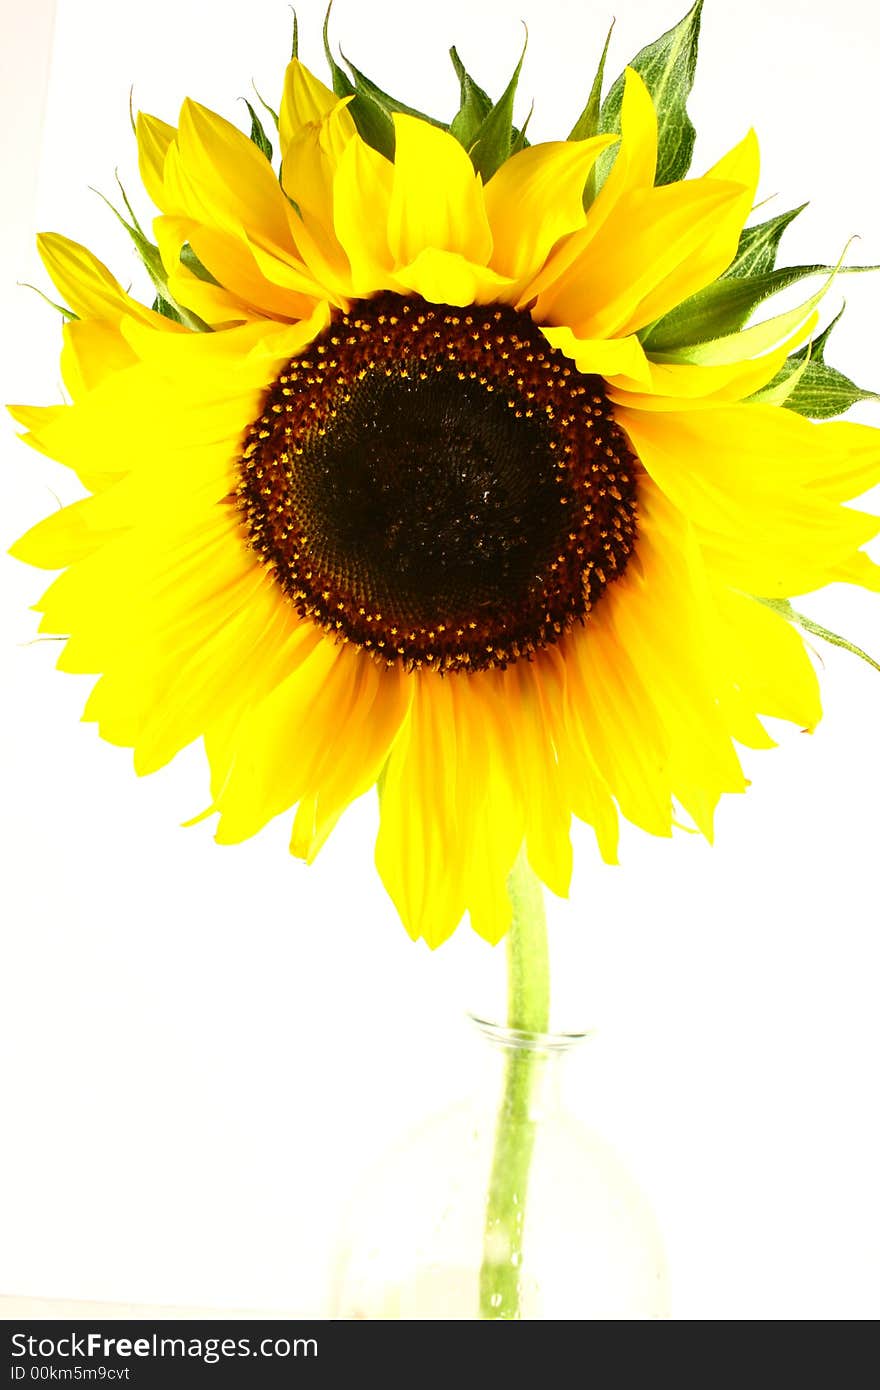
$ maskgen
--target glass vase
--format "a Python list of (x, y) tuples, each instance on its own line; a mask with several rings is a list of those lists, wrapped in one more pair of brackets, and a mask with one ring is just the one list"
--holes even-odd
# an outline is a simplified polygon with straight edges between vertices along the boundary
[(653, 1319), (667, 1316), (667, 1282), (661, 1241), (650, 1209), (613, 1150), (566, 1109), (562, 1076), (571, 1055), (587, 1034), (537, 1034), (473, 1020), (483, 1059), (472, 1095), (422, 1124), (389, 1152), (360, 1188), (342, 1239), (331, 1298), (331, 1316), (352, 1319)]

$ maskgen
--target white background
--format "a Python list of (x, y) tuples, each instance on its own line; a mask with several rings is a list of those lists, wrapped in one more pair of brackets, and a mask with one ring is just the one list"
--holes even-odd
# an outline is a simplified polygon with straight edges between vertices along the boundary
[[(283, 821), (244, 847), (218, 849), (208, 827), (178, 828), (204, 802), (205, 768), (196, 748), (154, 778), (137, 781), (127, 752), (105, 745), (78, 719), (90, 681), (53, 672), (53, 644), (29, 645), (43, 576), (4, 558), (0, 642), (2, 669), (2, 1099), (0, 1292), (319, 1311), (337, 1211), (367, 1163), (396, 1134), (467, 1087), (470, 1042), (457, 1023), (469, 1002), (485, 1008), (504, 961), (463, 929), (438, 955), (408, 942), (372, 872), (373, 798), (356, 805), (313, 870), (288, 859)], [(554, 934), (566, 964), (561, 1020), (597, 1029), (571, 1082), (571, 1104), (621, 1152), (654, 1205), (667, 1241), (676, 1318), (871, 1318), (880, 1312), (877, 1089), (878, 1039), (877, 791), (880, 786), (880, 676), (843, 653), (822, 649), (825, 720), (813, 738), (781, 727), (779, 751), (744, 755), (752, 790), (722, 806), (715, 849), (683, 834), (671, 844), (625, 833), (621, 869), (602, 868), (587, 833), (577, 833), (574, 896)], [(41, 154), (38, 133), (50, 5), (5, 3), (4, 143), (3, 400), (58, 400), (57, 318), (15, 279), (48, 285), (30, 248), (35, 228), (61, 230), (93, 246), (125, 281), (136, 274), (124, 236), (87, 185), (111, 192), (114, 167), (137, 190), (127, 99), (172, 121), (186, 93), (240, 120), (251, 77), (274, 106), (287, 52), (290, 13), (281, 1), (59, 0)], [(698, 129), (697, 172), (755, 124), (763, 146), (762, 192), (777, 210), (814, 200), (784, 243), (789, 260), (834, 259), (856, 231), (855, 258), (880, 262), (876, 127), (880, 18), (868, 0), (709, 0), (693, 113)], [(555, 0), (447, 0), (441, 5), (336, 0), (335, 40), (382, 85), (437, 114), (452, 114), (456, 87), (444, 51), (454, 41), (483, 85), (500, 92), (519, 53), (522, 15), (531, 30), (520, 112), (536, 97), (533, 139), (564, 135), (580, 110), (610, 18), (610, 0), (585, 5)], [(64, 473), (18, 443), (8, 426), (2, 438), (3, 546), (73, 491)], [(878, 282), (866, 276), (845, 282), (849, 308), (831, 359), (870, 385), (880, 382)], [(678, 17), (685, 0), (620, 0), (610, 73)], [(878, 598), (842, 590), (809, 599), (809, 610), (880, 654)], [(300, 0), (301, 56), (319, 65), (322, 0)]]

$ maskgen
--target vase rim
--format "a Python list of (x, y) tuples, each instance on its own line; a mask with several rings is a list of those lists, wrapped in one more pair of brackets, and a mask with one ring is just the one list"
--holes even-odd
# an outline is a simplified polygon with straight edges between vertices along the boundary
[(490, 1040), (502, 1047), (512, 1050), (543, 1052), (551, 1053), (567, 1051), (592, 1036), (592, 1030), (572, 1032), (540, 1032), (514, 1028), (485, 1019), (474, 1014), (468, 1014), (469, 1020)]

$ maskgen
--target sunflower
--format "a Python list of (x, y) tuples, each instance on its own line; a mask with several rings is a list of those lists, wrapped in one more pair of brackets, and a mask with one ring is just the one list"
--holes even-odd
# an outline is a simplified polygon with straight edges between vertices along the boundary
[(88, 250), (57, 234), (38, 239), (45, 266), (69, 307), (61, 365), (71, 403), (12, 409), (33, 446), (73, 469), (89, 494), (33, 527), (13, 549), (26, 562), (61, 572), (41, 600), (41, 631), (66, 637), (59, 668), (99, 675), (84, 714), (110, 742), (133, 748), (136, 771), (149, 774), (203, 738), (219, 843), (234, 844), (292, 812), (291, 852), (311, 862), (349, 804), (378, 783), (381, 807), (376, 865), (409, 933), (436, 947), (467, 914), (476, 932), (496, 943), (511, 924), (507, 877), (523, 846), (532, 869), (556, 895), (569, 890), (572, 816), (592, 825), (604, 860), (616, 862), (619, 817), (663, 837), (685, 816), (709, 838), (719, 797), (747, 787), (736, 746), (771, 747), (762, 714), (812, 729), (821, 715), (816, 675), (783, 600), (839, 580), (880, 590), (880, 570), (861, 549), (880, 529), (878, 518), (842, 504), (880, 480), (878, 432), (853, 422), (814, 422), (782, 404), (812, 367), (819, 295), (759, 326), (687, 336), (694, 305), (708, 312), (748, 244), (759, 152), (752, 132), (699, 178), (660, 178), (657, 112), (645, 80), (631, 67), (620, 85), (618, 129), (533, 145), (508, 125), (502, 157), (490, 161), (483, 141), (394, 105), (372, 139), (361, 87), (339, 96), (295, 58), (287, 69), (279, 115), (280, 177), (258, 121), (253, 139), (195, 101), (185, 100), (176, 128), (144, 113), (136, 121), (141, 176), (156, 209), (155, 248), (134, 228), (160, 291), (153, 309), (138, 303)]

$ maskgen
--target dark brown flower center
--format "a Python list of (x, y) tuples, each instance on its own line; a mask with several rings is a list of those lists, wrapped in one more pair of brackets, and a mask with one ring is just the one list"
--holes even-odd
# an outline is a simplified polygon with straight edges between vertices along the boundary
[(300, 613), (386, 662), (449, 671), (474, 671), (508, 664), (557, 640), (575, 622), (585, 618), (607, 584), (623, 571), (636, 535), (636, 460), (613, 418), (600, 378), (584, 375), (548, 343), (528, 315), (503, 306), (458, 308), (388, 294), (356, 304), (288, 365), (267, 392), (261, 414), (243, 441), (238, 494), (248, 539)]

